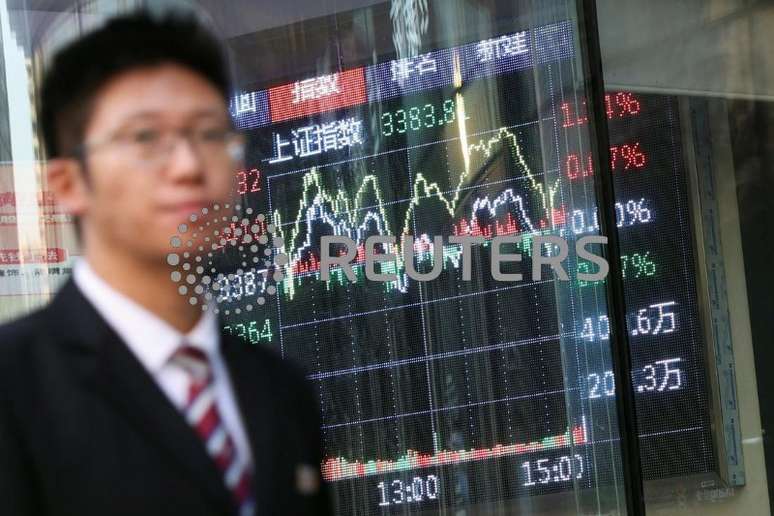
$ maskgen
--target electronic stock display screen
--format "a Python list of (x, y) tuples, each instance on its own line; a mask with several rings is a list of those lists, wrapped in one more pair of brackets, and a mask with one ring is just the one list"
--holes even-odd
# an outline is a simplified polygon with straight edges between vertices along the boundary
[[(258, 307), (253, 299), (264, 286), (252, 268), (218, 280), (219, 301), (226, 330), (302, 364), (319, 398), (325, 459), (320, 466), (340, 514), (425, 512), (600, 486), (613, 480), (617, 445), (609, 319), (601, 283), (580, 281), (576, 274), (595, 267), (571, 255), (567, 263), (570, 282), (547, 277), (531, 282), (529, 247), (522, 244), (523, 261), (502, 268), (526, 273), (524, 282), (493, 282), (489, 262), (492, 236), (552, 234), (571, 240), (599, 231), (592, 184), (598, 169), (581, 132), (589, 130), (586, 103), (573, 81), (578, 50), (573, 24), (559, 21), (402, 59), (388, 56), (375, 64), (240, 93), (231, 100), (232, 116), (249, 141), (244, 169), (236, 172), (235, 185), (244, 203), (276, 227), (289, 261), (273, 295)], [(620, 238), (644, 475), (646, 480), (711, 471), (713, 464), (704, 351), (697, 313), (686, 182), (675, 99), (631, 92), (610, 92), (605, 99), (611, 137), (610, 160), (615, 179), (617, 224)], [(328, 282), (320, 280), (320, 236), (344, 233), (360, 244), (370, 235), (413, 235), (417, 268), (427, 270), (433, 235), (477, 235), (486, 241), (472, 249), (472, 281), (461, 281), (460, 247), (445, 241), (441, 276), (427, 283), (410, 280), (401, 261), (381, 263), (382, 270), (396, 273), (396, 281), (372, 283), (363, 277), (362, 247), (354, 261), (355, 283), (333, 270)]]

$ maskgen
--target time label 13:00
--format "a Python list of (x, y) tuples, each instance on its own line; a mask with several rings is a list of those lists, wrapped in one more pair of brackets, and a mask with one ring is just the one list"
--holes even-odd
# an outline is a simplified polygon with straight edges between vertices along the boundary
[(380, 501), (379, 506), (384, 506), (397, 505), (411, 503), (419, 503), (425, 501), (437, 500), (439, 495), (439, 478), (435, 475), (431, 474), (426, 476), (418, 476), (408, 481), (397, 479), (390, 481), (382, 481), (377, 485), (380, 495)]

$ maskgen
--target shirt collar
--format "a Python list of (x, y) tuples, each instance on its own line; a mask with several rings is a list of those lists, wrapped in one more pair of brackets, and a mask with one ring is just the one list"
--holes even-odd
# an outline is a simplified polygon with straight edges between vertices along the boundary
[(210, 357), (217, 352), (219, 341), (217, 319), (211, 311), (206, 311), (191, 331), (186, 334), (181, 333), (165, 321), (113, 288), (95, 273), (86, 260), (82, 259), (77, 261), (74, 267), (73, 278), (75, 283), (87, 299), (137, 357), (147, 370), (154, 374), (161, 369), (184, 342), (201, 349)]

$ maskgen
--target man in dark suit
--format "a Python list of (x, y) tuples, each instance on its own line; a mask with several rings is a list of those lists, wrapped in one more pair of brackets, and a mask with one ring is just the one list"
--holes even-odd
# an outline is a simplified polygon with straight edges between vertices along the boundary
[(48, 183), (62, 206), (78, 218), (84, 256), (75, 266), (74, 276), (45, 308), (0, 329), (0, 514), (10, 516), (43, 515), (328, 515), (328, 501), (319, 471), (321, 456), (316, 402), (301, 373), (270, 352), (221, 334), (216, 317), (178, 294), (165, 261), (171, 236), (190, 214), (227, 199), (242, 140), (232, 130), (227, 105), (229, 76), (217, 41), (190, 20), (169, 17), (158, 20), (141, 14), (117, 19), (63, 49), (53, 61), (42, 85), (40, 122), (48, 154)]

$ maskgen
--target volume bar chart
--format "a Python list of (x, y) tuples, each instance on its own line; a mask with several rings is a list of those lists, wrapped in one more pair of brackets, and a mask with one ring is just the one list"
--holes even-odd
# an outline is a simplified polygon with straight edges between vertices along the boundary
[(584, 445), (588, 440), (585, 420), (583, 423), (560, 435), (546, 437), (541, 440), (527, 443), (497, 444), (489, 448), (483, 448), (463, 450), (441, 450), (431, 454), (425, 454), (409, 449), (404, 456), (394, 460), (349, 461), (343, 458), (332, 458), (324, 461), (322, 467), (323, 477), (330, 482), (344, 479), (365, 477), (371, 475), (414, 470), (436, 466), (449, 465), (518, 455)]

